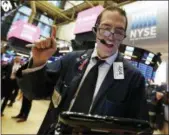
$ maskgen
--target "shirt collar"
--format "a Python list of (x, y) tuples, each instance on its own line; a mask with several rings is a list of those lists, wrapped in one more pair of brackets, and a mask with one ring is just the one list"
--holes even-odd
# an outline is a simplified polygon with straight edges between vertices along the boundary
[[(116, 59), (118, 54), (118, 49), (115, 54), (105, 59), (106, 63), (110, 65), (112, 65), (112, 64), (115, 60)], [(98, 57), (98, 56), (97, 52), (96, 47), (95, 47), (93, 52), (91, 56), (92, 59), (96, 57)]]

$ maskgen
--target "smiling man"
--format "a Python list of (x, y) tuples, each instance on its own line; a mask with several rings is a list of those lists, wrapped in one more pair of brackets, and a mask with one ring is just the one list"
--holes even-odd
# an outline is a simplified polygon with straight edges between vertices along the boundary
[(122, 10), (118, 8), (110, 7), (106, 9), (99, 15), (99, 16), (96, 22), (95, 29), (97, 32), (97, 51), (98, 55), (102, 58), (106, 58), (110, 56), (115, 54), (118, 50), (119, 46), (125, 37), (126, 37), (125, 32), (126, 34), (127, 24), (127, 20), (125, 11)]
[(64, 111), (83, 112), (81, 113), (112, 116), (139, 119), (147, 119), (148, 114), (147, 109), (142, 113), (146, 108), (145, 89), (145, 80), (142, 74), (122, 57), (119, 52), (118, 49), (123, 40), (126, 36), (127, 23), (127, 19), (125, 11), (117, 7), (108, 7), (100, 14), (93, 29), (96, 35), (96, 47), (92, 50), (73, 52), (69, 53), (50, 65), (46, 64), (47, 61), (57, 49), (56, 42), (52, 37), (35, 43), (35, 47), (32, 48), (32, 52), (33, 56), (31, 61), (29, 63), (29, 67), (25, 66), (20, 69), (18, 73), (18, 81), (21, 88), (27, 98), (36, 99), (42, 99), (51, 96), (52, 102), (41, 129), (46, 129), (52, 122), (56, 122), (57, 117), (60, 112)]

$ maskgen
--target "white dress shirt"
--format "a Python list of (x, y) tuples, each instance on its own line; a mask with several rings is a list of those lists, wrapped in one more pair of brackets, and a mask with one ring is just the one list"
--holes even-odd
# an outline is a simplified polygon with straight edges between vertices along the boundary
[(17, 77), (15, 75), (17, 71), (21, 66), (20, 64), (16, 63), (14, 63), (12, 69), (11, 76), (10, 77), (11, 79), (15, 79)]

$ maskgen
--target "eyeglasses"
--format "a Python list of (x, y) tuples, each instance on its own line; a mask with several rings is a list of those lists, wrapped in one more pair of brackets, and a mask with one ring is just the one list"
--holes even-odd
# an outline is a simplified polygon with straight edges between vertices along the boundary
[(124, 29), (117, 28), (113, 29), (109, 29), (101, 28), (98, 27), (97, 29), (98, 29), (100, 36), (102, 36), (109, 37), (114, 36), (114, 38), (120, 41), (121, 41), (126, 37), (126, 33)]

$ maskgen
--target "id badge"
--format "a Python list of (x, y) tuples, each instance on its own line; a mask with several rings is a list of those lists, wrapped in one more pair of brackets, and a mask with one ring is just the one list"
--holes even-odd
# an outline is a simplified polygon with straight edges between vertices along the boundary
[(58, 91), (57, 92), (55, 88), (54, 91), (52, 95), (52, 101), (55, 109), (56, 108), (59, 106), (59, 105), (61, 101), (61, 96), (59, 92)]
[(123, 63), (121, 62), (114, 62), (113, 64), (114, 78), (115, 79), (124, 79), (124, 70)]

